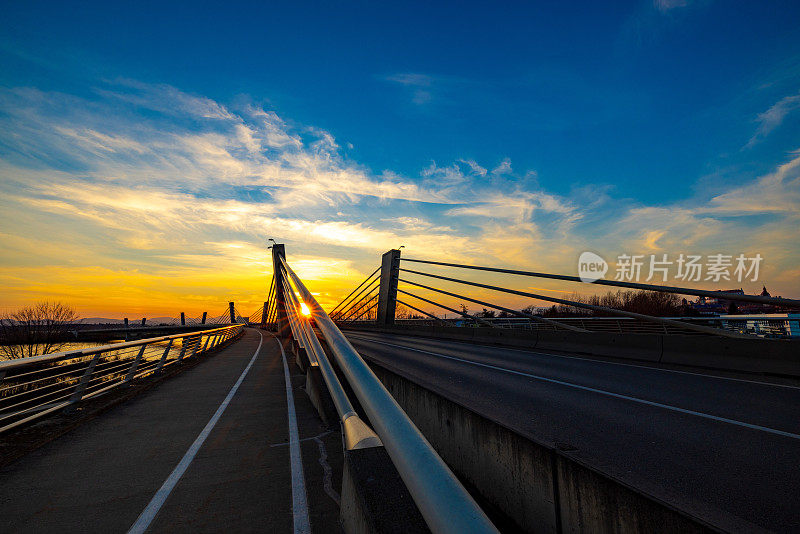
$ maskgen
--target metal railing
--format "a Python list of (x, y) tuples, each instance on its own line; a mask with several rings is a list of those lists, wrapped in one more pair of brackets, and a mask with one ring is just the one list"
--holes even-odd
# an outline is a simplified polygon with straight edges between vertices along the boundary
[[(698, 324), (714, 328), (753, 336), (775, 338), (800, 338), (800, 316), (796, 314), (787, 314), (783, 316), (779, 314), (766, 314), (764, 315), (725, 315), (709, 317), (666, 317), (675, 321)], [(554, 322), (575, 326), (590, 332), (657, 334), (703, 335), (698, 332), (690, 331), (667, 324), (650, 322), (624, 317), (588, 317), (575, 317), (551, 318)], [(463, 319), (436, 317), (399, 300), (397, 301), (425, 317), (396, 318), (396, 324), (419, 326), (431, 326), (435, 325), (455, 327), (475, 326), (479, 324)], [(481, 319), (493, 327), (529, 330), (554, 330), (554, 327), (519, 317), (487, 317)]]
[(382, 445), (379, 437), (358, 416), (316, 335), (308, 319), (299, 312), (301, 306), (292, 287), (292, 282), (296, 285), (298, 281), (291, 280), (283, 260), (282, 264), (284, 269), (282, 277), (286, 302), (289, 304), (286, 309), (293, 335), (299, 346), (305, 350), (308, 356), (310, 366), (318, 368), (332, 399), (343, 430), (344, 443), (347, 450), (351, 450)]
[[(498, 532), (485, 514), (386, 389), (287, 263), (283, 256), (279, 254), (277, 264), (282, 272), (273, 278), (286, 280), (283, 293), (287, 317), (292, 333), (307, 351), (312, 365), (317, 364), (330, 392), (343, 426), (346, 445), (350, 448), (355, 444), (366, 447), (383, 444), (431, 531), (441, 533)], [(312, 320), (321, 333), (342, 375), (354, 393), (375, 431), (375, 433), (358, 417), (313, 329), (308, 318), (299, 313), (301, 302), (307, 306)], [(357, 301), (356, 289), (344, 300)], [(367, 303), (361, 302), (362, 312)], [(280, 323), (280, 312), (276, 316)]]
[(209, 351), (238, 335), (242, 330), (242, 325), (232, 325), (210, 330), (158, 337), (77, 350), (70, 350), (33, 357), (0, 362), (0, 433), (69, 407), (84, 399), (95, 397), (117, 387), (129, 384), (133, 380), (160, 373), (166, 368)]

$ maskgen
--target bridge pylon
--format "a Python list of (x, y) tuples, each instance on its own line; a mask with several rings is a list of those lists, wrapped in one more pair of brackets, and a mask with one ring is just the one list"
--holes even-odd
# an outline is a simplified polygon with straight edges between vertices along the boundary
[(292, 334), (286, 310), (286, 304), (283, 291), (277, 288), (284, 288), (284, 275), (281, 260), (281, 258), (285, 258), (285, 248), (283, 244), (273, 244), (272, 248), (274, 281), (276, 290), (275, 293), (276, 319), (277, 332), (281, 340), (286, 341), (292, 340)]
[(382, 326), (393, 325), (395, 321), (400, 263), (400, 249), (393, 249), (383, 254), (382, 258), (379, 287), (377, 311), (377, 325)]

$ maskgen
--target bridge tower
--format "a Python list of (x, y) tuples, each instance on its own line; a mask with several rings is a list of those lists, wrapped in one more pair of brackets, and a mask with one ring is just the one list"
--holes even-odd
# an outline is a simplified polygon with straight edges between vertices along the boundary
[(383, 254), (382, 258), (377, 309), (377, 324), (380, 326), (394, 325), (397, 300), (397, 292), (399, 275), (400, 259), (400, 249), (393, 249)]
[(229, 302), (229, 307), (230, 323), (234, 324), (236, 322), (235, 307), (234, 302)]
[(283, 244), (272, 244), (273, 268), (275, 288), (276, 323), (278, 336), (285, 342), (292, 339), (291, 330), (288, 320), (283, 289), (284, 287), (284, 280), (283, 269), (280, 258), (285, 258), (285, 248)]

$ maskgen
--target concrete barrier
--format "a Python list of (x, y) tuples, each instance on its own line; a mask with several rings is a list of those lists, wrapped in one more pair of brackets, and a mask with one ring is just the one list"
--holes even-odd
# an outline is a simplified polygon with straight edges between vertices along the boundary
[(383, 446), (350, 450), (345, 450), (340, 515), (343, 530), (348, 534), (426, 534), (430, 531)]
[(309, 366), (309, 360), (308, 355), (306, 349), (301, 347), (294, 341), (291, 342), (292, 351), (295, 355), (295, 362), (302, 372), (305, 373)]
[(697, 520), (689, 517), (668, 506), (620, 483), (564, 455), (555, 454), (561, 532), (620, 533), (638, 534), (645, 532), (676, 533), (700, 533), (717, 531)]
[[(362, 422), (354, 427), (347, 425), (360, 417), (351, 416), (343, 426), (344, 461), (340, 505), (340, 518), (343, 530), (348, 534), (431, 534), (429, 529), (388, 454), (375, 434)], [(308, 362), (308, 356), (304, 349), (298, 349), (296, 363), (301, 367), (300, 354), (305, 355), (306, 366), (300, 369), (306, 374), (305, 391), (321, 418), (329, 427), (342, 426), (334, 404), (323, 378), (318, 362)], [(363, 416), (363, 412), (345, 380), (340, 376), (343, 386), (357, 411)], [(324, 338), (319, 339), (330, 358), (330, 351)], [(335, 372), (340, 373), (335, 360), (330, 359)]]
[(599, 332), (569, 332), (435, 326), (412, 326), (396, 325), (392, 327), (380, 328), (361, 325), (351, 330), (418, 336), (431, 338), (528, 349), (566, 351), (594, 356), (713, 369), (782, 375), (800, 377), (800, 341), (780, 339), (739, 339), (698, 335), (622, 334)]
[(334, 404), (323, 378), (322, 373), (318, 364), (315, 362), (307, 367), (305, 371), (306, 376), (305, 387), (305, 392), (320, 416), (324, 423), (330, 427), (337, 424), (339, 420)]
[(706, 336), (663, 336), (662, 362), (666, 363), (749, 372), (776, 374), (800, 377), (800, 340), (754, 339), (736, 339)]
[(620, 482), (552, 447), (529, 439), (372, 361), (370, 366), (404, 410), (455, 473), (479, 494), (481, 501), (487, 503), (487, 511), (496, 523), (509, 525), (508, 529), (526, 532), (587, 532), (596, 533), (615, 532), (711, 532), (716, 531), (698, 519), (669, 506), (654, 497), (633, 489)]
[(576, 332), (543, 331), (538, 334), (538, 341), (534, 348), (542, 350), (556, 350), (572, 352), (577, 352), (601, 356), (653, 362), (658, 362), (662, 354), (662, 336), (650, 334), (624, 334), (601, 332), (582, 333)]

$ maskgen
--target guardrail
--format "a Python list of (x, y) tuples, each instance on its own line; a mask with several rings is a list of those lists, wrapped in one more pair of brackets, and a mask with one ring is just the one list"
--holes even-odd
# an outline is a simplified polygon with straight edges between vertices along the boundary
[[(672, 320), (703, 325), (741, 334), (770, 338), (800, 338), (800, 314), (766, 314), (764, 315), (731, 315), (707, 317), (666, 317)], [(592, 332), (655, 334), (703, 335), (699, 332), (689, 331), (666, 324), (660, 324), (624, 317), (571, 317), (567, 318), (552, 318), (554, 322), (575, 326)], [(557, 330), (554, 327), (523, 318), (511, 317), (493, 317), (482, 319), (488, 324), (497, 328), (532, 330)], [(474, 323), (467, 323), (462, 319), (433, 318), (397, 318), (395, 324), (422, 326), (436, 325), (458, 327), (470, 326)], [(398, 300), (399, 303), (422, 314), (426, 313)]]
[(166, 368), (211, 350), (242, 332), (242, 325), (232, 325), (225, 327), (183, 334), (171, 335), (77, 350), (70, 350), (27, 358), (0, 362), (0, 433), (69, 407), (82, 400), (96, 396), (117, 387), (129, 384), (132, 380), (159, 373)]
[[(310, 365), (318, 365), (342, 423), (345, 445), (348, 449), (383, 445), (431, 531), (439, 533), (498, 532), (489, 519), (401, 408), (353, 347), (285, 260), (283, 245), (273, 245), (274, 273), (270, 300), (265, 306), (267, 321), (273, 316), (278, 332), (287, 337), (291, 336), (308, 354)], [(311, 319), (321, 333), (343, 377), (354, 393), (375, 431), (358, 417), (334, 369), (311, 326)]]

